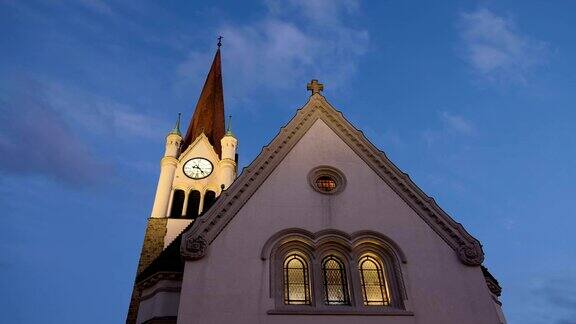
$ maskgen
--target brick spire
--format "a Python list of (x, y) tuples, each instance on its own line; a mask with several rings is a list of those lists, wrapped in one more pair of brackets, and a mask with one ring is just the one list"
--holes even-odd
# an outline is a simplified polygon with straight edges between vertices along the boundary
[(182, 153), (202, 132), (206, 135), (218, 155), (221, 155), (221, 140), (225, 134), (225, 123), (223, 91), (221, 66), (220, 43), (199, 98), (185, 137), (182, 143)]

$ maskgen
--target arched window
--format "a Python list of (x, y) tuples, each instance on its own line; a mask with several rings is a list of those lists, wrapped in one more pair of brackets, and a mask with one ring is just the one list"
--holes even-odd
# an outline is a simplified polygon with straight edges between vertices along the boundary
[(398, 245), (383, 234), (372, 231), (360, 231), (350, 234), (334, 229), (324, 229), (315, 233), (300, 228), (289, 228), (277, 232), (264, 244), (260, 256), (262, 260), (269, 260), (270, 276), (270, 296), (274, 298), (275, 309), (269, 310), (267, 314), (358, 314), (381, 315), (414, 315), (405, 303), (408, 299), (401, 270), (406, 267), (407, 259)]
[(205, 193), (203, 209), (203, 213), (207, 212), (211, 206), (215, 203), (216, 199), (216, 193), (213, 191), (209, 190)]
[(295, 254), (291, 254), (284, 259), (284, 303), (288, 305), (311, 305), (310, 291), (309, 274), (308, 265), (305, 259)]
[(344, 264), (337, 258), (333, 256), (327, 256), (322, 263), (322, 269), (324, 281), (324, 296), (326, 305), (349, 305), (350, 303), (348, 289)]
[(200, 192), (196, 190), (192, 190), (189, 194), (186, 212), (186, 217), (194, 219), (198, 216), (199, 212), (200, 196)]
[(360, 280), (361, 284), (364, 303), (365, 306), (371, 306), (375, 305), (386, 306), (390, 305), (390, 299), (385, 274), (380, 261), (369, 255), (367, 255), (360, 258), (359, 263)]
[(182, 211), (184, 203), (185, 194), (183, 190), (176, 189), (174, 192), (173, 196), (172, 207), (170, 213), (170, 217), (176, 218), (180, 218), (182, 215)]

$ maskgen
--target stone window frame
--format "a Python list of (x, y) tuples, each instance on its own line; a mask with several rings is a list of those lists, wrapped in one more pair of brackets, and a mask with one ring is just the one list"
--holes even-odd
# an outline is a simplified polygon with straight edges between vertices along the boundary
[[(283, 299), (285, 305), (309, 305), (312, 300), (311, 277), (312, 275), (310, 267), (310, 263), (309, 258), (298, 251), (290, 251), (283, 257), (283, 271), (282, 275), (283, 281)], [(290, 279), (288, 264), (290, 261), (287, 260), (297, 259), (302, 265), (304, 276), (304, 303), (295, 303), (291, 304), (286, 302), (288, 295), (288, 300), (290, 300), (289, 295), (286, 290), (291, 284), (286, 280)]]
[[(314, 234), (303, 229), (293, 228), (278, 232), (269, 239), (264, 246), (261, 255), (263, 261), (269, 260), (270, 280), (270, 296), (274, 301), (274, 309), (268, 311), (268, 315), (320, 315), (324, 314), (413, 316), (413, 312), (408, 309), (408, 299), (401, 268), (406, 262), (405, 256), (396, 244), (383, 234), (371, 231), (364, 231), (356, 232), (350, 235), (338, 230), (324, 230)], [(284, 304), (283, 266), (285, 258), (293, 253), (297, 253), (308, 260), (311, 305), (288, 305)], [(358, 262), (366, 253), (376, 258), (384, 265), (385, 277), (389, 286), (390, 306), (378, 305), (365, 306), (360, 281), (360, 274), (358, 270)], [(344, 264), (350, 305), (325, 305), (324, 300), (324, 294), (322, 266), (323, 259), (331, 255), (338, 257)]]
[[(326, 195), (333, 195), (338, 194), (342, 192), (346, 186), (347, 181), (345, 175), (339, 170), (333, 167), (325, 165), (321, 165), (314, 168), (309, 172), (307, 177), (309, 185), (317, 192)], [(319, 188), (317, 184), (317, 179), (323, 176), (327, 176), (334, 180), (336, 184), (335, 190), (331, 191), (325, 191)]]
[(322, 289), (322, 293), (324, 304), (329, 303), (329, 285), (327, 277), (327, 263), (332, 259), (338, 266), (337, 270), (338, 272), (339, 282), (337, 286), (342, 290), (342, 299), (336, 302), (331, 301), (335, 303), (329, 306), (341, 305), (346, 306), (351, 304), (350, 295), (350, 285), (348, 277), (350, 270), (346, 263), (348, 260), (334, 253), (331, 253), (326, 256), (322, 258), (320, 263), (321, 267)]
[[(282, 310), (292, 311), (300, 309), (310, 309), (314, 307), (316, 303), (315, 289), (316, 283), (316, 276), (314, 272), (313, 261), (313, 250), (309, 249), (309, 247), (299, 242), (292, 242), (287, 246), (282, 246), (277, 249), (274, 258), (275, 262), (281, 266), (273, 268), (275, 273), (271, 274), (273, 282), (278, 284), (277, 290), (279, 293), (275, 294), (275, 304), (280, 306)], [(283, 268), (285, 259), (295, 253), (307, 261), (309, 280), (308, 279), (310, 298), (310, 304), (297, 305), (285, 304), (284, 301), (284, 273)]]

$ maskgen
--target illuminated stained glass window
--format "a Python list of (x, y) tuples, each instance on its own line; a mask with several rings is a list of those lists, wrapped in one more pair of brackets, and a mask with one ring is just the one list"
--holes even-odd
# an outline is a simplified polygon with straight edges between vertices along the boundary
[(292, 305), (307, 305), (311, 304), (310, 293), (309, 272), (307, 263), (303, 258), (298, 255), (292, 254), (287, 257), (284, 262), (284, 303)]
[(386, 281), (382, 267), (376, 259), (370, 256), (363, 256), (359, 262), (359, 267), (360, 277), (364, 302), (364, 305), (369, 306), (377, 305), (384, 306), (391, 305)]
[(326, 192), (330, 192), (336, 189), (337, 184), (335, 180), (332, 177), (328, 176), (321, 176), (316, 179), (316, 185), (319, 190)]
[(343, 264), (340, 260), (333, 256), (330, 256), (324, 259), (322, 266), (324, 281), (324, 290), (325, 304), (330, 305), (349, 305), (349, 299), (345, 269)]

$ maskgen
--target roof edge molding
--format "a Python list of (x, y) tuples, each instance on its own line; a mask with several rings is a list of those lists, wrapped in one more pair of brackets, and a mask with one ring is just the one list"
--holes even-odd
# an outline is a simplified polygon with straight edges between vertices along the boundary
[(207, 252), (208, 247), (284, 158), (318, 119), (322, 120), (361, 158), (453, 249), (463, 264), (471, 266), (480, 266), (485, 258), (480, 242), (467, 232), (461, 224), (456, 222), (443, 210), (438, 206), (434, 199), (425, 194), (410, 178), (390, 161), (384, 153), (378, 149), (338, 111), (330, 105), (322, 95), (317, 93), (310, 96), (309, 100), (281, 130), (277, 135), (260, 153), (250, 165), (245, 168), (242, 173), (228, 189), (224, 191), (216, 203), (203, 217), (199, 218), (183, 236), (181, 247), (181, 253), (185, 258), (194, 260), (203, 257)]

